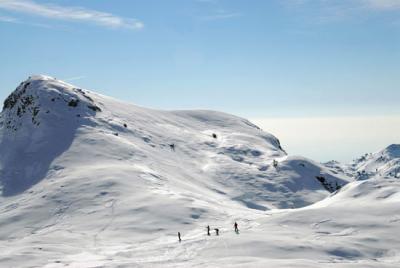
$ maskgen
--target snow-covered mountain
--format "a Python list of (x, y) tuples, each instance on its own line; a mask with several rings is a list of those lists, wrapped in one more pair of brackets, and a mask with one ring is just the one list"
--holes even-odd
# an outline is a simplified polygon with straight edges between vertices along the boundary
[(400, 178), (400, 144), (392, 144), (382, 150), (375, 153), (367, 154), (355, 160), (351, 163), (349, 167), (356, 175), (358, 179), (364, 179), (377, 176), (390, 177)]
[[(323, 198), (329, 194), (315, 177), (322, 176), (333, 186), (346, 184), (346, 179), (334, 175), (318, 164), (304, 158), (286, 156), (277, 139), (244, 119), (217, 112), (205, 111), (158, 111), (142, 108), (93, 93), (45, 76), (34, 76), (21, 84), (5, 101), (1, 119), (1, 156), (3, 196), (15, 195), (31, 188), (44, 179), (54, 178), (77, 167), (81, 170), (104, 170), (99, 176), (114, 174), (115, 167), (128, 173), (131, 180), (139, 178), (153, 185), (168, 185), (174, 181), (176, 187), (200, 189), (226, 196), (248, 206), (263, 209), (305, 206)], [(274, 159), (280, 162), (276, 168), (271, 165)]]
[(381, 177), (392, 178), (400, 178), (400, 144), (392, 144), (387, 147), (377, 152), (373, 153), (368, 153), (359, 157), (348, 164), (344, 164), (336, 161), (330, 161), (324, 164), (324, 166), (331, 170), (335, 174), (344, 174), (348, 177), (351, 177), (355, 180), (363, 180), (371, 178)]
[[(0, 267), (74, 267), (211, 266), (264, 267), (268, 261), (282, 267), (309, 267), (323, 262), (351, 261), (370, 264), (372, 259), (397, 262), (397, 250), (385, 250), (399, 241), (394, 237), (384, 246), (376, 244), (378, 237), (390, 238), (389, 232), (398, 230), (397, 207), (399, 183), (396, 179), (377, 178), (367, 182), (352, 181), (350, 169), (341, 171), (332, 165), (322, 165), (303, 157), (287, 155), (277, 138), (263, 131), (245, 119), (215, 111), (160, 111), (140, 107), (89, 91), (46, 76), (32, 76), (21, 84), (5, 101), (0, 120), (0, 179), (1, 187), (0, 208)], [(222, 234), (218, 237), (204, 235), (207, 224), (220, 229)], [(240, 236), (230, 231), (234, 221), (239, 221)], [(358, 227), (360, 219), (349, 219), (358, 211), (366, 222)], [(384, 155), (394, 159), (396, 149), (392, 148)], [(379, 237), (356, 235), (361, 232), (376, 233)], [(360, 163), (353, 168), (359, 171), (369, 165)], [(182, 233), (183, 243), (177, 243), (177, 231)], [(393, 221), (377, 221), (381, 217), (392, 217)], [(375, 202), (370, 211), (366, 207), (367, 202)]]

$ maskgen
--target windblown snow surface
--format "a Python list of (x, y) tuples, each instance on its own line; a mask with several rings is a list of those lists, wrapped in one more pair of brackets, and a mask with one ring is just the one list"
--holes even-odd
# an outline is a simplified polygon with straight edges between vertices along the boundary
[[(140, 107), (85, 90), (46, 76), (34, 76), (23, 82), (5, 101), (0, 120), (0, 267), (270, 267), (400, 267), (399, 247), (400, 243), (400, 185), (396, 169), (399, 165), (399, 145), (393, 145), (381, 152), (366, 156), (349, 165), (332, 162), (323, 165), (303, 157), (288, 156), (274, 136), (263, 131), (245, 119), (214, 111), (160, 111)], [(235, 221), (239, 224), (239, 233), (234, 232), (233, 225)], [(211, 237), (206, 234), (206, 225), (212, 228)], [(376, 172), (360, 180), (360, 174)], [(181, 233), (183, 242), (178, 242), (177, 231)], [(220, 236), (215, 235), (214, 228), (219, 228)]]

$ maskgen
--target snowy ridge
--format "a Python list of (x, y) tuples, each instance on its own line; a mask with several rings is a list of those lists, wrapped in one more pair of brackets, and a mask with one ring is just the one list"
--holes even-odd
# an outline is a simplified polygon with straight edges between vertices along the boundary
[[(186, 267), (191, 266), (214, 267), (265, 267), (267, 263), (276, 267), (318, 267), (322, 263), (350, 263), (364, 267), (379, 260), (379, 267), (391, 267), (398, 264), (398, 251), (393, 249), (399, 240), (390, 236), (399, 228), (397, 204), (399, 180), (378, 178), (364, 183), (350, 179), (351, 171), (341, 172), (331, 166), (326, 166), (300, 156), (288, 156), (276, 137), (261, 130), (246, 119), (214, 111), (161, 111), (143, 108), (83, 89), (46, 76), (34, 76), (23, 82), (6, 100), (0, 117), (0, 181), (1, 185), (0, 210), (0, 267)], [(206, 225), (221, 229), (221, 236), (205, 236)], [(240, 235), (231, 231), (234, 221), (239, 223)], [(179, 230), (184, 240), (179, 244), (176, 237)], [(376, 244), (377, 236), (385, 240), (385, 244)], [(359, 218), (351, 217), (359, 212)], [(371, 202), (373, 206), (364, 205)]]
[(349, 165), (349, 169), (356, 174), (356, 179), (366, 179), (372, 177), (391, 177), (400, 178), (400, 144), (392, 144), (382, 150), (375, 153), (366, 154), (355, 160)]
[[(286, 161), (286, 154), (275, 137), (262, 131), (246, 120), (222, 113), (206, 111), (184, 111), (164, 112), (151, 110), (120, 102), (73, 86), (46, 76), (33, 76), (18, 87), (5, 101), (1, 123), (3, 127), (2, 140), (4, 144), (2, 173), (3, 195), (10, 195), (25, 190), (44, 178), (51, 161), (57, 161), (57, 156), (68, 155), (79, 141), (79, 147), (88, 147), (86, 152), (79, 151), (79, 157), (73, 160), (82, 164), (82, 159), (96, 159), (96, 161), (126, 161), (137, 156), (143, 166), (143, 159), (157, 160), (158, 168), (169, 162), (162, 170), (152, 170), (146, 165), (147, 171), (166, 176), (183, 175), (182, 182), (192, 177), (191, 182), (200, 181), (205, 184), (205, 179), (199, 177), (210, 177), (212, 184), (207, 186), (221, 192), (215, 184), (226, 185), (233, 191), (230, 197), (250, 205), (255, 201), (268, 204), (264, 208), (303, 206), (321, 199), (328, 194), (315, 177), (326, 171), (305, 159), (302, 171), (293, 167), (285, 168), (279, 174), (271, 164), (274, 158)], [(273, 194), (282, 192), (274, 188), (280, 179), (280, 187), (285, 187), (285, 192), (293, 193), (301, 204), (290, 204), (276, 203), (277, 197), (268, 198), (268, 188), (271, 183)], [(283, 171), (291, 172), (298, 178), (302, 178), (302, 183), (287, 187), (285, 180), (287, 174)], [(298, 194), (299, 190), (321, 190), (314, 200), (304, 193), (305, 200)], [(107, 146), (114, 147), (96, 156), (91, 152)], [(328, 174), (329, 179), (344, 185), (345, 181)], [(26, 155), (28, 159), (16, 161), (21, 155)], [(307, 173), (308, 165), (313, 168), (313, 173)], [(187, 174), (187, 167), (191, 168), (193, 174)], [(171, 167), (173, 174), (166, 175)], [(115, 151), (116, 155), (111, 156), (111, 151)], [(21, 164), (17, 167), (13, 166), (17, 162)], [(290, 195), (285, 195), (285, 199), (290, 199)], [(45, 161), (37, 158), (46, 157)], [(117, 147), (123, 147), (119, 152)], [(247, 189), (241, 194), (241, 189)], [(163, 153), (165, 158), (160, 157)]]

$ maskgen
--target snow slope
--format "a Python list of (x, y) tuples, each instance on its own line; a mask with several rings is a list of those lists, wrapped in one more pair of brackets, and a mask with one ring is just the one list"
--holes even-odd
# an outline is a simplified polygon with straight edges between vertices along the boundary
[[(375, 193), (379, 187), (390, 188), (394, 192), (398, 190), (398, 182), (376, 179), (377, 188), (371, 184), (365, 190), (359, 182), (350, 182), (349, 176), (303, 157), (287, 156), (276, 138), (244, 119), (215, 111), (161, 111), (143, 108), (76, 87), (46, 76), (32, 76), (22, 84), (6, 99), (0, 120), (0, 180), (1, 184), (0, 211), (0, 267), (130, 267), (155, 266), (264, 267), (267, 262), (277, 267), (320, 267), (319, 262), (349, 262), (360, 266), (398, 263), (398, 251), (388, 249), (398, 242), (390, 233), (399, 229), (397, 218), (389, 223), (381, 218), (399, 216), (396, 194), (380, 199)], [(205, 236), (206, 225), (220, 228), (221, 236)], [(354, 189), (367, 191), (364, 202), (352, 201), (359, 200)], [(361, 234), (376, 234), (371, 240), (352, 234), (351, 227)], [(234, 221), (238, 221), (242, 232), (238, 235), (230, 230)], [(329, 233), (321, 234), (314, 226), (327, 226)], [(176, 234), (179, 230), (182, 234), (183, 243), (177, 243)], [(379, 251), (375, 240), (384, 239)], [(342, 191), (335, 191), (346, 184)], [(360, 217), (352, 218), (358, 212)]]
[[(347, 182), (330, 173), (318, 164), (304, 158), (287, 158), (277, 139), (271, 135), (262, 131), (246, 120), (218, 112), (202, 111), (177, 111), (173, 112), (157, 111), (138, 107), (87, 91), (72, 86), (45, 76), (35, 76), (24, 82), (20, 86), (6, 101), (1, 117), (1, 153), (3, 196), (15, 195), (28, 189), (43, 179), (64, 173), (64, 169), (72, 169), (84, 166), (88, 169), (105, 169), (109, 166), (120, 166), (122, 170), (129, 169), (130, 177), (144, 175), (152, 177), (149, 181), (159, 185), (163, 181), (174, 182), (183, 187), (202, 189), (224, 195), (250, 206), (264, 206), (268, 208), (299, 206), (312, 203), (329, 195), (314, 177), (323, 174), (328, 180), (343, 184)], [(277, 198), (267, 198), (271, 193), (288, 193), (285, 198), (293, 201), (289, 204), (277, 203)], [(274, 158), (283, 163), (276, 169), (270, 164)], [(319, 192), (315, 197), (310, 199), (310, 193)]]
[[(232, 233), (226, 235), (223, 240), (215, 240), (198, 255), (201, 260), (203, 267), (400, 267), (400, 239), (397, 234), (400, 228), (400, 179), (381, 179), (351, 182), (340, 191), (324, 200), (307, 207), (293, 210), (274, 210), (251, 221), (251, 225), (246, 225), (246, 229), (241, 232), (240, 237)], [(243, 224), (249, 223), (243, 218)]]

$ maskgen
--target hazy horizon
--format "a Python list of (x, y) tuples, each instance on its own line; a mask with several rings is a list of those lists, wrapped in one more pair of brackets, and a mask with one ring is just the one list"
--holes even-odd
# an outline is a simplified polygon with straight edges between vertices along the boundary
[(344, 116), (340, 117), (306, 118), (254, 118), (250, 120), (264, 130), (273, 134), (279, 138), (282, 146), (291, 155), (300, 155), (308, 157), (318, 162), (326, 162), (332, 160), (347, 163), (367, 153), (373, 153), (382, 150), (391, 144), (395, 143), (399, 143), (398, 133), (400, 133), (400, 116), (349, 117)]

